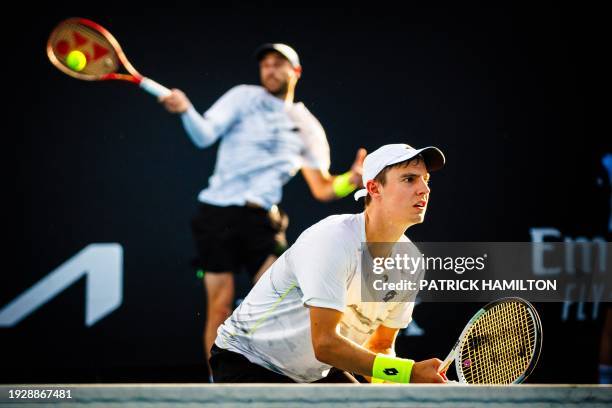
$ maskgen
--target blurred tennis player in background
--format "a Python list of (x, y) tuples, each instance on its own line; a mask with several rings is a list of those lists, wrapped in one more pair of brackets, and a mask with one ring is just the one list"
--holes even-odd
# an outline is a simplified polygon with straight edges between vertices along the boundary
[(361, 167), (366, 151), (360, 148), (351, 169), (344, 174), (333, 176), (329, 174), (330, 154), (325, 132), (318, 120), (307, 110), (303, 103), (294, 103), (295, 87), (303, 71), (297, 53), (285, 44), (264, 44), (255, 51), (259, 63), (261, 86), (241, 85), (232, 88), (201, 116), (184, 93), (177, 89), (159, 100), (169, 112), (180, 114), (184, 127), (194, 144), (200, 148), (206, 148), (221, 139), (214, 171), (207, 187), (198, 194), (199, 211), (192, 221), (192, 230), (199, 257), (198, 266), (204, 272), (204, 284), (207, 301), (207, 318), (204, 333), (204, 345), (207, 361), (219, 326), (233, 310), (234, 286), (233, 274), (245, 266), (255, 282), (286, 248), (285, 230), (289, 219), (277, 206), (282, 197), (282, 188), (300, 168), (313, 196), (320, 201), (327, 201), (347, 196), (361, 183)]

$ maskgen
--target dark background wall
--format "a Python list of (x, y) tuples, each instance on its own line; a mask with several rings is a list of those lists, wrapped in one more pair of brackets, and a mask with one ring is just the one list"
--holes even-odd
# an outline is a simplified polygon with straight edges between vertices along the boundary
[[(305, 67), (296, 94), (324, 125), (332, 151), (332, 173), (346, 171), (359, 145), (371, 150), (385, 143), (406, 142), (414, 146), (437, 145), (445, 151), (449, 165), (432, 178), (432, 198), (425, 223), (407, 231), (413, 241), (530, 241), (529, 228), (553, 226), (569, 237), (606, 236), (610, 205), (610, 184), (600, 158), (611, 150), (607, 140), (585, 130), (583, 29), (586, 11), (546, 6), (524, 9), (510, 7), (464, 8), (409, 7), (405, 8), (269, 9), (241, 5), (224, 9), (152, 9), (140, 15), (108, 15), (74, 10), (30, 18), (7, 45), (9, 103), (3, 114), (9, 179), (5, 267), (1, 275), (0, 306), (6, 304), (90, 243), (117, 242), (124, 247), (123, 303), (117, 310), (91, 327), (83, 325), (85, 280), (81, 280), (13, 328), (0, 329), (2, 382), (41, 381), (205, 381), (201, 344), (204, 310), (202, 285), (190, 263), (194, 255), (189, 226), (199, 190), (205, 186), (214, 166), (216, 147), (198, 151), (186, 137), (178, 117), (167, 114), (155, 100), (137, 88), (124, 83), (87, 83), (65, 76), (50, 64), (45, 53), (46, 38), (58, 21), (76, 15), (93, 19), (113, 32), (136, 69), (163, 84), (184, 90), (200, 112), (208, 108), (219, 96), (236, 84), (259, 82), (252, 51), (262, 42), (277, 41), (294, 45)], [(560, 304), (540, 305), (546, 335), (541, 363), (533, 376), (533, 382), (595, 382), (602, 311), (593, 319), (580, 320), (576, 312), (562, 322)], [(424, 335), (399, 337), (398, 353), (416, 358), (443, 357), (477, 304), (422, 304), (416, 307), (415, 318)], [(349, 198), (329, 204), (315, 202), (299, 174), (285, 187), (282, 205), (291, 217), (288, 238), (292, 241), (307, 227), (329, 214), (361, 211), (363, 205)], [(565, 370), (558, 357), (569, 343), (583, 356), (575, 370)]]

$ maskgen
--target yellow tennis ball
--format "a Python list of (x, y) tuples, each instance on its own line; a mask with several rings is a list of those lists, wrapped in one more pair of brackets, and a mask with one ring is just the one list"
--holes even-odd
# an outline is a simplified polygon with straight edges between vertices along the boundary
[(75, 71), (82, 71), (87, 64), (87, 60), (84, 54), (81, 51), (75, 50), (69, 53), (66, 59), (66, 63), (68, 67)]

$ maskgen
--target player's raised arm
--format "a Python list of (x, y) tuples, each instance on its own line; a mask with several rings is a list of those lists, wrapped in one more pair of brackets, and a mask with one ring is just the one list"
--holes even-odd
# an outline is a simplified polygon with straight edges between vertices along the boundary
[(192, 142), (199, 148), (205, 148), (211, 145), (223, 134), (227, 131), (238, 118), (242, 104), (248, 101), (248, 91), (242, 86), (236, 86), (227, 92), (208, 109), (204, 115), (199, 114), (183, 91), (176, 89), (172, 89), (170, 95), (158, 98), (160, 102), (170, 113), (180, 114), (183, 125)]
[(366, 149), (360, 148), (349, 171), (339, 175), (331, 175), (327, 172), (320, 169), (316, 169), (307, 167), (302, 167), (302, 173), (306, 181), (313, 196), (320, 201), (329, 201), (347, 196), (357, 188), (362, 186), (362, 170), (363, 162), (367, 153)]

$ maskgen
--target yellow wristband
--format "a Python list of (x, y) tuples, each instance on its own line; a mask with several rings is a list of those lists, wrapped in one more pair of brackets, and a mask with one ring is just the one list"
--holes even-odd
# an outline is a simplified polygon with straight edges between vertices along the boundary
[(332, 183), (333, 190), (337, 197), (342, 198), (348, 195), (356, 189), (356, 185), (350, 182), (351, 175), (351, 171), (346, 172), (346, 173), (336, 176)]
[(398, 358), (396, 357), (390, 357), (386, 355), (378, 354), (374, 361), (374, 364), (372, 370), (372, 377), (391, 382), (398, 383), (410, 383), (411, 373), (414, 364), (414, 360)]

